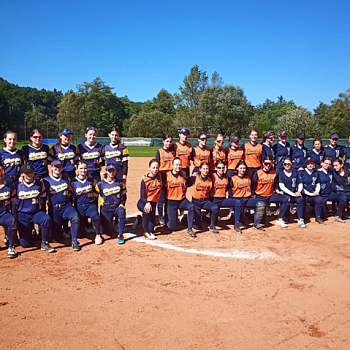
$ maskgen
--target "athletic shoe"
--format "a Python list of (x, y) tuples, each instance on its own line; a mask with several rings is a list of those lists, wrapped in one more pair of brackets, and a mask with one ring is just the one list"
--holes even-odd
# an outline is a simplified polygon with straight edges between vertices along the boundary
[(282, 220), (284, 219), (277, 219), (276, 221), (276, 225), (280, 226), (284, 228), (288, 227), (288, 225)]
[(297, 208), (295, 207), (291, 207), (290, 210), (290, 214), (293, 215), (297, 213)]
[(182, 215), (181, 213), (178, 219), (178, 222), (181, 224), (183, 221), (185, 217), (185, 216), (184, 212)]
[(265, 231), (265, 229), (262, 225), (258, 224), (260, 225), (253, 225), (253, 228), (257, 230), (264, 231)]
[(63, 235), (65, 238), (70, 238), (70, 236), (71, 236), (69, 231), (65, 231), (64, 230)]
[(255, 214), (255, 210), (254, 209), (250, 209), (250, 214), (253, 215)]
[(211, 213), (209, 212), (206, 214), (206, 218), (210, 219), (211, 215)]
[(41, 245), (41, 250), (43, 251), (47, 251), (45, 252), (51, 253), (55, 252), (55, 249), (54, 248), (50, 246), (48, 242), (42, 242)]
[(318, 224), (323, 225), (325, 225), (324, 221), (320, 218), (315, 220)]
[(4, 244), (7, 248), (9, 244), (8, 236), (5, 235), (4, 240)]
[(164, 219), (160, 219), (162, 220), (159, 220), (159, 225), (165, 226), (165, 224), (166, 224)]
[(302, 228), (306, 228), (306, 226), (303, 219), (299, 219), (301, 220), (298, 220), (298, 226)]
[(16, 252), (14, 247), (9, 247), (8, 249), (8, 253), (7, 257), (10, 258), (16, 258), (18, 254), (16, 253), (18, 252)]
[(119, 235), (118, 238), (118, 244), (124, 244), (125, 242), (123, 235)]
[(95, 238), (95, 244), (98, 245), (102, 244), (103, 242), (102, 236), (100, 235), (96, 235)]
[(79, 251), (81, 250), (81, 246), (80, 248), (78, 241), (73, 241), (72, 244), (73, 251)]
[(195, 232), (191, 229), (188, 229), (187, 233), (190, 237), (194, 238), (197, 237)]
[(234, 231), (239, 234), (242, 234), (242, 231), (239, 226), (234, 226)]
[(339, 216), (335, 216), (335, 222), (344, 223), (345, 223), (345, 220), (341, 219)]
[(156, 239), (156, 237), (153, 233), (149, 232), (144, 232), (144, 236), (149, 239), (152, 240)]
[(134, 231), (141, 222), (141, 220), (142, 220), (140, 215), (138, 215), (135, 220), (132, 226), (133, 230), (134, 228)]
[(219, 233), (219, 232), (216, 228), (215, 226), (209, 226), (209, 231), (213, 232), (214, 233)]

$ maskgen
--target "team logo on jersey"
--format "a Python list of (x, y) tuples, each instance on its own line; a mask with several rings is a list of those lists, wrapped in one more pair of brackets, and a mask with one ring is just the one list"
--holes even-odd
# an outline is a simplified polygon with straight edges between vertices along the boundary
[(34, 198), (38, 197), (40, 195), (40, 191), (38, 190), (25, 191), (21, 190), (23, 191), (19, 191), (18, 195), (19, 199), (24, 200), (22, 199)]
[(296, 186), (296, 178), (292, 178), (292, 187), (295, 188)]
[(318, 177), (312, 177), (312, 186), (315, 186), (317, 178)]

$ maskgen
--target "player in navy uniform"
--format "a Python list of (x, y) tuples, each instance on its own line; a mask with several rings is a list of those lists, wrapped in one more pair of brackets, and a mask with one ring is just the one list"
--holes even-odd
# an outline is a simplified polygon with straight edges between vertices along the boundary
[(343, 153), (345, 157), (344, 163), (344, 167), (348, 170), (350, 169), (350, 135), (349, 133), (348, 138), (349, 145), (344, 147), (343, 145)]
[(69, 220), (71, 223), (71, 227), (72, 247), (74, 251), (78, 251), (81, 249), (77, 240), (77, 236), (79, 227), (79, 215), (70, 202), (70, 196), (72, 189), (68, 181), (62, 177), (62, 164), (60, 160), (55, 160), (51, 163), (52, 175), (44, 178), (43, 181), (46, 189), (49, 206), (49, 212), (52, 222), (52, 236), (53, 240), (58, 241), (61, 239), (62, 232), (61, 234), (62, 219)]
[(331, 162), (335, 161), (335, 160), (343, 157), (343, 153), (342, 146), (338, 144), (339, 137), (338, 134), (334, 133), (330, 136), (330, 144), (325, 146), (324, 149), (324, 157), (328, 157), (333, 161)]
[(37, 129), (31, 130), (30, 138), (32, 142), (30, 145), (26, 145), (21, 148), (23, 152), (27, 163), (32, 165), (34, 169), (34, 178), (39, 180), (49, 175), (48, 170), (48, 166), (49, 146), (42, 144), (43, 134)]
[(104, 229), (104, 233), (112, 236), (113, 230), (113, 220), (114, 218), (118, 220), (119, 235), (118, 238), (118, 244), (123, 244), (125, 243), (123, 235), (125, 226), (125, 214), (126, 190), (124, 182), (115, 179), (117, 170), (115, 164), (108, 164), (106, 167), (107, 177), (99, 182), (96, 186), (96, 191), (101, 195), (101, 223)]
[(272, 143), (274, 142), (275, 137), (272, 131), (265, 131), (263, 132), (262, 147), (262, 159), (264, 159), (268, 156), (272, 157), (274, 160), (274, 151), (272, 147)]
[(307, 153), (308, 151), (306, 147), (304, 145), (306, 137), (305, 133), (303, 132), (302, 132), (297, 135), (296, 142), (296, 143), (292, 148), (292, 152), (291, 150), (292, 155), (293, 165), (293, 169), (298, 170), (303, 170), (305, 166), (305, 161), (307, 157)]
[(34, 179), (34, 167), (30, 164), (23, 164), (20, 169), (22, 177), (22, 181), (17, 184), (17, 203), (18, 213), (16, 213), (18, 224), (18, 229), (20, 237), (20, 243), (22, 247), (27, 248), (32, 246), (31, 224), (38, 224), (41, 231), (42, 240), (41, 245), (41, 250), (51, 253), (55, 251), (49, 244), (48, 242), (50, 234), (51, 224), (51, 220), (48, 214), (40, 209), (45, 205), (45, 199), (46, 195), (45, 191), (45, 187), (42, 181)]
[(98, 198), (98, 194), (95, 189), (97, 182), (93, 177), (87, 177), (88, 167), (85, 161), (82, 160), (77, 162), (77, 169), (78, 175), (73, 179), (71, 179), (71, 186), (73, 190), (75, 202), (75, 206), (80, 216), (80, 231), (84, 231), (85, 227), (84, 223), (87, 217), (91, 218), (92, 224), (95, 231), (95, 244), (99, 245), (103, 242), (102, 238), (100, 234), (100, 220), (96, 203), (96, 198)]
[(307, 159), (312, 160), (314, 163), (314, 169), (316, 169), (320, 166), (321, 162), (324, 157), (324, 149), (322, 145), (322, 140), (318, 138), (315, 138), (313, 141), (313, 148), (308, 150), (307, 155)]
[(0, 164), (2, 164), (4, 168), (5, 174), (4, 180), (9, 183), (13, 183), (18, 181), (20, 173), (20, 168), (24, 161), (24, 155), (22, 151), (16, 148), (17, 138), (17, 134), (11, 131), (7, 131), (4, 135), (4, 139), (5, 147), (0, 150)]
[(6, 228), (6, 242), (9, 246), (8, 251), (8, 258), (14, 258), (18, 255), (14, 247), (14, 242), (16, 235), (16, 221), (14, 217), (10, 212), (10, 206), (12, 209), (12, 211), (15, 211), (15, 201), (14, 203), (16, 192), (14, 186), (4, 180), (5, 173), (4, 168), (0, 163), (0, 225)]
[(277, 176), (282, 170), (283, 172), (283, 163), (286, 158), (291, 156), (291, 148), (289, 143), (287, 140), (288, 136), (287, 131), (283, 130), (282, 129), (279, 133), (279, 142), (273, 146), (274, 153), (275, 157), (275, 168)]
[(96, 139), (96, 127), (88, 126), (85, 133), (86, 141), (78, 145), (77, 151), (81, 159), (85, 161), (87, 165), (88, 169), (88, 175), (91, 175), (97, 182), (101, 180), (100, 172), (102, 163), (103, 165), (104, 150), (103, 146), (95, 141)]

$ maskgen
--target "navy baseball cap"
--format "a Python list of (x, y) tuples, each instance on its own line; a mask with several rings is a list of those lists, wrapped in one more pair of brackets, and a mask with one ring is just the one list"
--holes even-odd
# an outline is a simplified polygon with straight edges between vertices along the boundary
[(229, 140), (230, 144), (232, 142), (236, 142), (240, 140), (240, 138), (236, 136), (231, 136), (230, 138), (230, 142)]
[(288, 136), (288, 134), (286, 130), (281, 130), (279, 133), (279, 137), (284, 137)]
[(60, 133), (60, 135), (73, 134), (73, 132), (71, 130), (67, 129), (63, 129)]
[(302, 132), (298, 134), (297, 137), (297, 138), (301, 139), (305, 139), (306, 137), (305, 133), (303, 132)]
[(183, 128), (178, 132), (183, 134), (186, 133), (190, 134), (190, 130), (187, 128)]
[(31, 172), (29, 171), (34, 171), (34, 169), (32, 165), (30, 164), (23, 164), (20, 169), (20, 172), (22, 173)]
[(117, 170), (114, 164), (109, 164), (106, 166), (106, 170), (108, 170), (112, 169)]
[(330, 138), (333, 139), (339, 139), (339, 135), (336, 133), (332, 133), (334, 134), (331, 134)]
[(55, 160), (51, 163), (51, 167), (52, 166), (62, 165), (62, 162), (59, 160)]

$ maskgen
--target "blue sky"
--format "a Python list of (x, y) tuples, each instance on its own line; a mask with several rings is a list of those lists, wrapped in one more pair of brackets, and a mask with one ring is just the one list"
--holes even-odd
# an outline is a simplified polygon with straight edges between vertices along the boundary
[(119, 96), (127, 95), (132, 101), (144, 101), (154, 98), (163, 87), (171, 93), (176, 92), (192, 66), (196, 64), (210, 75), (216, 70), (226, 83), (242, 87), (248, 99), (254, 105), (264, 102), (266, 98), (274, 100), (281, 95), (312, 111), (321, 101), (328, 104), (341, 93), (350, 87), (350, 20), (350, 1), (327, 1), (301, 0), (291, 1), (181, 1), (150, 1), (74, 0), (50, 1), (14, 0), (1, 2), (2, 18), (0, 22), (1, 43), (0, 76), (12, 83), (22, 86), (60, 90), (64, 93), (70, 89), (76, 90), (76, 85), (100, 76), (107, 84), (115, 88), (114, 92)]

